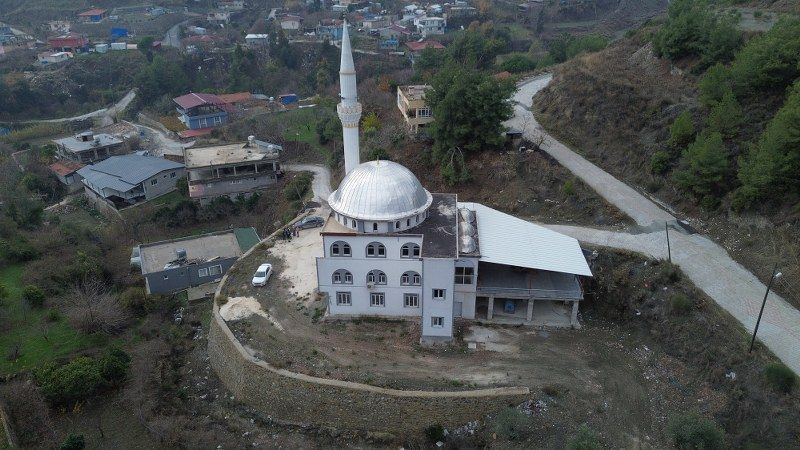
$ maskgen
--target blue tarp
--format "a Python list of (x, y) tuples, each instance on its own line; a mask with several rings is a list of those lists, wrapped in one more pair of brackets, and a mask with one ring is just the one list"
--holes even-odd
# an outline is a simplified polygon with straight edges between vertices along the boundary
[(279, 100), (281, 104), (286, 105), (298, 102), (298, 98), (297, 94), (287, 94), (279, 96)]
[(117, 38), (128, 37), (128, 29), (126, 28), (118, 28), (116, 27), (111, 29), (111, 37), (112, 39)]

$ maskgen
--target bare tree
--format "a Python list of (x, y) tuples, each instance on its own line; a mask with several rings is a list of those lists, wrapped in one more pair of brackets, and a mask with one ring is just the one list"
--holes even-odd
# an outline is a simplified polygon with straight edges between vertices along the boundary
[(35, 385), (31, 381), (15, 380), (0, 386), (0, 402), (8, 415), (9, 423), (16, 445), (24, 447), (50, 447), (55, 438), (53, 426), (48, 407)]
[(112, 334), (120, 332), (126, 325), (129, 317), (123, 306), (119, 303), (118, 299), (102, 281), (95, 279), (87, 279), (82, 282), (76, 283), (64, 297), (64, 307), (66, 315), (72, 325), (86, 333), (98, 332)]

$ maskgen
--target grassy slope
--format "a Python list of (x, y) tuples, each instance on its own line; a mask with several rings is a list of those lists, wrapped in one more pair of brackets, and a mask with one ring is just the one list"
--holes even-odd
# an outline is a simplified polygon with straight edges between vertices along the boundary
[[(21, 264), (0, 269), (0, 282), (6, 286), (9, 292), (9, 298), (5, 300), (2, 310), (6, 315), (5, 321), (8, 328), (0, 336), (0, 374), (6, 374), (39, 366), (47, 362), (70, 355), (81, 350), (100, 343), (95, 339), (81, 334), (70, 326), (63, 317), (53, 323), (47, 320), (47, 309), (32, 309), (24, 305), (22, 298), (23, 287), (21, 280), (24, 268)], [(18, 344), (20, 346), (19, 357), (13, 360), (8, 358)]]

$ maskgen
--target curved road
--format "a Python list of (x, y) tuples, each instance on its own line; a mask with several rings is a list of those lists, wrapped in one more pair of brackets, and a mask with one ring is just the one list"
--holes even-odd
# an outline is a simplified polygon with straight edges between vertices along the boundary
[(283, 170), (296, 172), (303, 171), (313, 172), (314, 176), (312, 184), (312, 190), (314, 194), (313, 200), (322, 204), (327, 204), (327, 200), (332, 191), (331, 186), (331, 174), (329, 168), (325, 166), (316, 164), (282, 164)]
[[(530, 110), (533, 96), (551, 81), (552, 76), (548, 74), (534, 78), (520, 84), (513, 98), (515, 115), (506, 124), (523, 132), (525, 137), (533, 141), (544, 139), (541, 148), (612, 204), (634, 219), (641, 228), (641, 234), (630, 234), (575, 226), (547, 225), (552, 229), (571, 236), (585, 243), (639, 252), (651, 257), (666, 259), (667, 253), (664, 226), (666, 222), (675, 223), (676, 218), (648, 198), (579, 155), (547, 133), (536, 121)], [(686, 233), (678, 227), (676, 232), (671, 232), (672, 259), (695, 284), (740, 322), (749, 333), (753, 331), (766, 287), (749, 271), (730, 257), (727, 251), (703, 235)], [(758, 332), (758, 339), (795, 372), (800, 374), (800, 312), (775, 293), (770, 293)]]
[(125, 96), (112, 106), (81, 115), (63, 118), (53, 119), (32, 120), (15, 122), (20, 124), (29, 123), (57, 123), (77, 121), (99, 117), (107, 117), (111, 118), (121, 111), (124, 111), (135, 97), (136, 93), (134, 89), (131, 89)]

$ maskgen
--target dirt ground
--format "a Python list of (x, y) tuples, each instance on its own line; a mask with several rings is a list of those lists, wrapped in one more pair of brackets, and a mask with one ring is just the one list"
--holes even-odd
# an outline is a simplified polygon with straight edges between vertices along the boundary
[[(720, 393), (698, 380), (686, 364), (660, 350), (658, 342), (632, 328), (596, 318), (584, 320), (582, 330), (571, 330), (492, 325), (464, 320), (457, 325), (459, 339), (450, 346), (432, 349), (418, 345), (420, 329), (416, 320), (359, 319), (330, 321), (323, 319), (325, 304), (316, 295), (306, 296), (307, 286), (298, 288), (292, 281), (296, 276), (282, 258), (298, 256), (292, 251), (319, 239), (319, 229), (304, 230), (290, 243), (279, 243), (268, 249), (259, 249), (235, 271), (230, 272), (224, 295), (254, 297), (271, 319), (258, 314), (227, 323), (250, 353), (276, 366), (312, 375), (404, 389), (457, 390), (471, 388), (505, 386), (528, 386), (533, 392), (528, 413), (540, 417), (532, 432), (554, 446), (564, 445), (564, 435), (556, 436), (550, 426), (573, 428), (582, 423), (590, 423), (593, 430), (603, 430), (605, 440), (623, 445), (667, 446), (666, 423), (677, 412), (700, 408), (712, 416), (726, 404)], [(251, 273), (263, 260), (272, 263), (276, 273), (266, 287), (254, 288), (248, 284)], [(469, 342), (477, 342), (476, 349), (470, 349)], [(292, 290), (304, 293), (302, 297), (293, 294)]]

